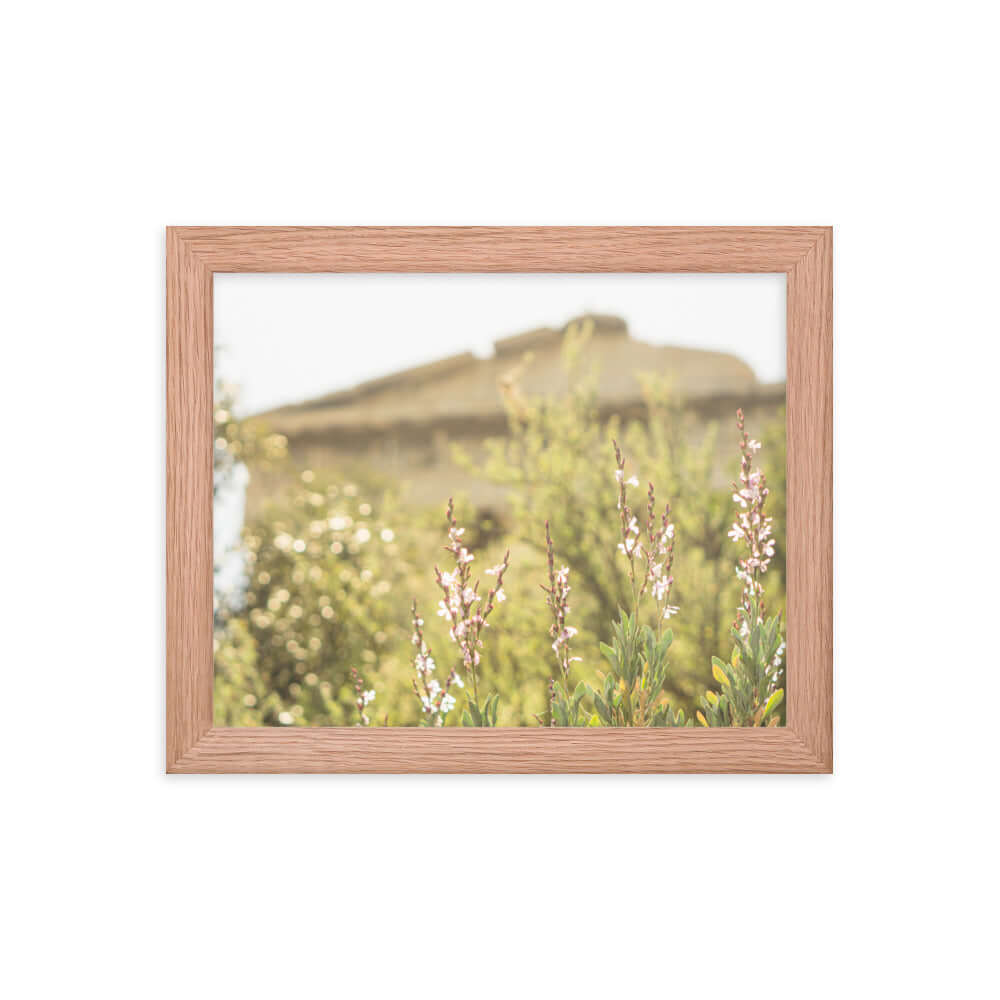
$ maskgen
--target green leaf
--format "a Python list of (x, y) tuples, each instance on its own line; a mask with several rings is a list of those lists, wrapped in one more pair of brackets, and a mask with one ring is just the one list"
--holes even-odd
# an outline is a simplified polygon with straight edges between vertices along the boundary
[(713, 657), (712, 674), (716, 681), (727, 687), (731, 686), (730, 680), (723, 668), (723, 664), (717, 658)]
[(770, 713), (780, 705), (783, 700), (784, 694), (783, 689), (779, 688), (771, 695), (765, 705), (762, 720), (767, 718)]
[(610, 713), (607, 705), (602, 697), (595, 692), (594, 697), (595, 707), (601, 719), (605, 724), (610, 725)]

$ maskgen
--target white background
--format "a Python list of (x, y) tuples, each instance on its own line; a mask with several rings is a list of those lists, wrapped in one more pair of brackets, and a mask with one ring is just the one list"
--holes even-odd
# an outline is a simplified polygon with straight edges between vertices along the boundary
[[(186, 997), (332, 995), (992, 996), (996, 989), (996, 466), (997, 204), (995, 28), (979, 4), (545, 4), (23, 4), (6, 11), (0, 65), (4, 97), (3, 269), (3, 667), (5, 984), (11, 997)], [(196, 223), (831, 224), (836, 225), (836, 773), (835, 777), (384, 778), (163, 776), (163, 225)]]

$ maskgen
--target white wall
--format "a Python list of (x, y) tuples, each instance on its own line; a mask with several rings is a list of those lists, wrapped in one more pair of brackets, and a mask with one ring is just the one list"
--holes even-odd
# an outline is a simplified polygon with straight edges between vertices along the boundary
[[(510, 995), (983, 996), (996, 990), (995, 641), (996, 496), (992, 488), (996, 315), (995, 60), (982, 6), (739, 4), (711, 5), (555, 4), (173, 4), (20, 5), (4, 18), (3, 389), (3, 738), (5, 752), (5, 978), (11, 996), (204, 997), (323, 993)], [(163, 776), (163, 230), (165, 223), (832, 224), (836, 225), (836, 773), (833, 778), (210, 778)]]

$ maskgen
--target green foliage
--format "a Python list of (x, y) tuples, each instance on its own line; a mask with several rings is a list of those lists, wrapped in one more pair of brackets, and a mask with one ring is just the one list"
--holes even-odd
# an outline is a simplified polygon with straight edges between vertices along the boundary
[(497, 723), (497, 716), (499, 704), (499, 694), (494, 693), (486, 697), (481, 709), (472, 695), (468, 697), (466, 709), (462, 711), (461, 720), (462, 725), (468, 727), (495, 727)]
[[(695, 707), (704, 725), (776, 725), (783, 718), (782, 687), (760, 681), (768, 658), (780, 650), (780, 614), (733, 638), (729, 663), (717, 658), (727, 643), (741, 588), (734, 572), (738, 546), (725, 537), (732, 514), (732, 490), (724, 484), (732, 463), (719, 463), (718, 428), (695, 418), (662, 378), (644, 381), (645, 410), (626, 420), (600, 412), (595, 375), (579, 361), (589, 331), (581, 328), (568, 334), (566, 359), (571, 391), (561, 398), (525, 399), (514, 378), (507, 387), (509, 435), (487, 443), (483, 465), (459, 455), (462, 464), (507, 490), (510, 501), (500, 523), (456, 497), (455, 517), (468, 527), (461, 543), (476, 548), (476, 572), (465, 581), (479, 592), (478, 568), (509, 556), (513, 568), (503, 583), (506, 599), (472, 678), (441, 614), (431, 615), (414, 651), (410, 606), (437, 607), (442, 589), (428, 570), (441, 555), (441, 512), (403, 508), (392, 487), (355, 468), (353, 478), (294, 467), (281, 438), (260, 425), (233, 419), (230, 395), (220, 394), (216, 419), (216, 486), (223, 489), (245, 459), (285, 487), (248, 512), (241, 547), (247, 585), (236, 601), (222, 606), (216, 622), (215, 720), (218, 725), (353, 725), (370, 710), (377, 724), (418, 725), (690, 726)], [(663, 604), (649, 601), (652, 578), (618, 551), (625, 526), (609, 451), (612, 437), (622, 441), (630, 458), (621, 475), (655, 481), (678, 534), (667, 599), (681, 609), (665, 632)], [(777, 421), (763, 432), (771, 475), (769, 510), (781, 526), (784, 512), (784, 429)], [(436, 688), (415, 684), (415, 652), (434, 646), (444, 670)], [(768, 607), (783, 607), (784, 534), (775, 531), (776, 551), (768, 578)], [(571, 627), (565, 625), (569, 604), (552, 604), (561, 575), (552, 568), (552, 535), (573, 584)], [(538, 597), (548, 558), (549, 598)], [(360, 692), (351, 668), (365, 678)], [(433, 659), (423, 682), (433, 678)]]
[(577, 617), (596, 634), (626, 600), (628, 592), (625, 579), (614, 559), (617, 530), (614, 490), (609, 490), (608, 466), (602, 461), (617, 420), (605, 426), (598, 411), (594, 377), (581, 372), (574, 353), (576, 333), (569, 332), (567, 356), (575, 388), (566, 398), (522, 398), (515, 380), (507, 388), (509, 436), (487, 442), (487, 460), (481, 468), (456, 447), (455, 458), (464, 468), (507, 489), (510, 503), (509, 531), (516, 540), (540, 554), (544, 553), (544, 540), (539, 532), (546, 521), (559, 515), (556, 525), (561, 558), (570, 566), (579, 588), (587, 592), (586, 608), (580, 607)]
[[(357, 664), (373, 679), (384, 670), (403, 663), (399, 648), (406, 642), (405, 585), (413, 569), (405, 536), (397, 538), (398, 513), (387, 496), (380, 510), (362, 496), (357, 485), (326, 481), (307, 469), (299, 478), (300, 483), (248, 519), (243, 534), (245, 564), (248, 580), (242, 606), (232, 612), (253, 643), (255, 672), (299, 725), (348, 725), (356, 721), (356, 694), (349, 670)], [(228, 700), (217, 693), (217, 717), (229, 711)], [(220, 636), (223, 651), (232, 640), (228, 629)], [(261, 720), (275, 724), (272, 712)]]
[(256, 644), (249, 635), (245, 621), (236, 618), (227, 622), (215, 637), (215, 663), (214, 686), (215, 722), (217, 726), (240, 727), (267, 724), (278, 724), (279, 717), (283, 712), (291, 720), (285, 704), (277, 694), (269, 689), (265, 680), (256, 669)]
[(603, 725), (633, 727), (660, 726), (668, 724), (668, 705), (659, 701), (667, 675), (668, 662), (667, 653), (673, 641), (673, 633), (669, 630), (660, 638), (649, 625), (640, 624), (637, 614), (630, 615), (621, 610), (618, 622), (613, 625), (613, 645), (599, 644), (610, 669), (604, 676), (602, 689), (591, 691), (598, 718)]
[[(669, 499), (678, 536), (671, 601), (683, 610), (672, 620), (674, 665), (663, 688), (671, 703), (692, 713), (710, 680), (710, 658), (724, 648), (741, 587), (733, 574), (736, 548), (726, 537), (732, 512), (729, 465), (719, 465), (719, 426), (696, 418), (664, 378), (643, 378), (645, 412), (631, 420), (603, 416), (598, 405), (596, 372), (587, 370), (582, 360), (589, 332), (584, 328), (567, 332), (565, 358), (570, 392), (562, 398), (522, 396), (515, 378), (506, 388), (509, 435), (487, 442), (485, 462), (479, 464), (456, 447), (455, 458), (467, 470), (507, 489), (510, 500), (509, 530), (521, 572), (510, 578), (508, 628), (518, 634), (520, 651), (536, 663), (549, 660), (539, 628), (545, 618), (533, 612), (532, 590), (544, 573), (545, 542), (541, 527), (550, 519), (560, 555), (574, 578), (573, 620), (579, 631), (575, 646), (591, 671), (601, 665), (592, 654), (621, 607), (631, 607), (633, 596), (627, 566), (615, 553), (620, 536), (616, 493), (608, 457), (611, 438), (618, 437), (630, 457), (628, 472), (656, 483), (658, 495)], [(782, 473), (772, 484), (772, 507), (776, 514), (784, 507), (784, 422), (775, 419), (769, 463)], [(779, 548), (772, 567), (771, 604), (783, 605), (783, 548)], [(546, 686), (550, 677), (520, 668)]]
[(552, 680), (550, 687), (550, 708), (552, 725), (563, 727), (580, 727), (589, 725), (593, 716), (590, 711), (585, 709), (582, 701), (589, 692), (588, 686), (583, 682), (579, 682), (570, 696), (558, 680)]
[(716, 690), (709, 690), (700, 700), (701, 710), (696, 714), (702, 725), (713, 727), (746, 727), (775, 726), (780, 724), (779, 710), (784, 698), (784, 689), (775, 685), (775, 671), (780, 662), (784, 644), (781, 632), (780, 614), (765, 620), (757, 618), (757, 602), (751, 601), (754, 624), (741, 631), (738, 627), (731, 630), (734, 647), (730, 663), (712, 656), (712, 673), (719, 686)]

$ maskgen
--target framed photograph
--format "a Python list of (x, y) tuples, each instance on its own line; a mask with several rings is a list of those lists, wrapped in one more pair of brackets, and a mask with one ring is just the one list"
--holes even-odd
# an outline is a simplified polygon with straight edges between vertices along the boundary
[(167, 560), (166, 767), (168, 772), (832, 772), (832, 229), (825, 227), (725, 228), (171, 228), (166, 231), (167, 437)]

